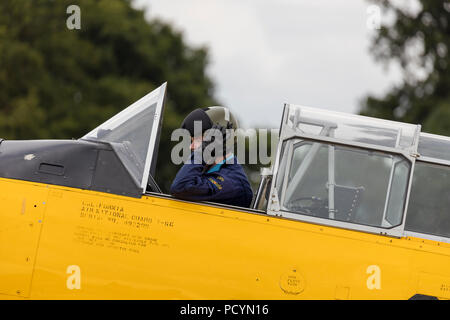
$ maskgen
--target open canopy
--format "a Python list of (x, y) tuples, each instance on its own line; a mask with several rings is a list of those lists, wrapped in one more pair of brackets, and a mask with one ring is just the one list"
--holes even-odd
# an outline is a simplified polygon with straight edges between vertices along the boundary
[(150, 173), (154, 175), (155, 164), (157, 156), (156, 146), (158, 139), (161, 123), (163, 106), (166, 87), (166, 82), (163, 85), (146, 95), (90, 132), (80, 139), (89, 140), (100, 141), (109, 143), (115, 151), (137, 184), (145, 193)]

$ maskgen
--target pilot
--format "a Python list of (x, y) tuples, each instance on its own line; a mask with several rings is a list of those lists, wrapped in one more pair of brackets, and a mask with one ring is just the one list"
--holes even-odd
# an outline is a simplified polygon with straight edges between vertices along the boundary
[[(170, 191), (173, 196), (182, 199), (194, 201), (208, 201), (243, 207), (249, 207), (253, 197), (253, 193), (246, 175), (242, 167), (238, 162), (230, 147), (234, 148), (234, 135), (230, 135), (230, 129), (237, 129), (237, 121), (226, 107), (213, 107), (193, 110), (184, 120), (181, 127), (189, 131), (191, 138), (191, 163), (185, 163), (178, 172), (172, 184)], [(195, 161), (195, 154), (199, 152), (203, 155), (204, 150), (216, 140), (209, 134), (215, 129), (222, 134), (214, 136), (221, 137), (219, 148), (224, 151), (216, 156), (214, 150), (209, 160), (202, 157), (201, 161)], [(194, 126), (197, 122), (197, 129), (201, 123), (201, 132), (195, 132)], [(230, 144), (229, 139), (233, 139)], [(209, 149), (217, 150), (210, 147)]]

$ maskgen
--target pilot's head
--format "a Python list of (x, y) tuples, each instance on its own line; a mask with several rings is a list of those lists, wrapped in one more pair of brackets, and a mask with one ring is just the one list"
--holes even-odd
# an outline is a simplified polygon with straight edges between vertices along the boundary
[[(228, 108), (220, 106), (212, 106), (205, 108), (200, 108), (196, 109), (186, 116), (181, 125), (181, 128), (188, 130), (191, 136), (191, 151), (201, 146), (205, 147), (207, 144), (203, 143), (204, 134), (209, 129), (217, 129), (223, 133), (223, 141), (225, 147), (226, 143), (226, 140), (231, 138), (232, 136), (225, 134), (226, 129), (231, 129), (236, 130), (239, 124)], [(199, 132), (195, 132), (195, 122), (197, 122), (197, 127), (200, 123), (201, 125)]]

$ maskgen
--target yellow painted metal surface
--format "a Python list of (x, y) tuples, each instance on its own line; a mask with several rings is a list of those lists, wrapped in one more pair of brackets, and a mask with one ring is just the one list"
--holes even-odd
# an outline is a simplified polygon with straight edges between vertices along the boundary
[(16, 181), (6, 182), (2, 181), (0, 191), (0, 290), (0, 294), (10, 295), (20, 297), (29, 297), (31, 279), (36, 256), (37, 247), (42, 223), (42, 219), (46, 200), (47, 190), (40, 185), (20, 182)]
[(0, 179), (0, 193), (2, 197), (2, 209), (0, 213), (0, 298), (65, 299), (407, 299), (416, 294), (426, 294), (449, 299), (450, 248), (448, 244), (409, 238), (395, 239), (383, 236), (317, 225), (259, 214), (150, 196), (136, 199), (97, 192), (4, 179)]

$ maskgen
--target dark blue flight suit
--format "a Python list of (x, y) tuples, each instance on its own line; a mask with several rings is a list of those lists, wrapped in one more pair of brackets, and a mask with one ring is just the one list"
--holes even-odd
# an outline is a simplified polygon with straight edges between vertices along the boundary
[(214, 166), (206, 172), (203, 172), (204, 164), (193, 164), (193, 153), (190, 164), (185, 164), (178, 172), (172, 184), (170, 192), (174, 196), (181, 199), (195, 201), (208, 201), (237, 206), (246, 207), (250, 207), (253, 196), (253, 193), (245, 173), (241, 165), (237, 161), (236, 157), (232, 156), (232, 163), (228, 163), (231, 157)]

